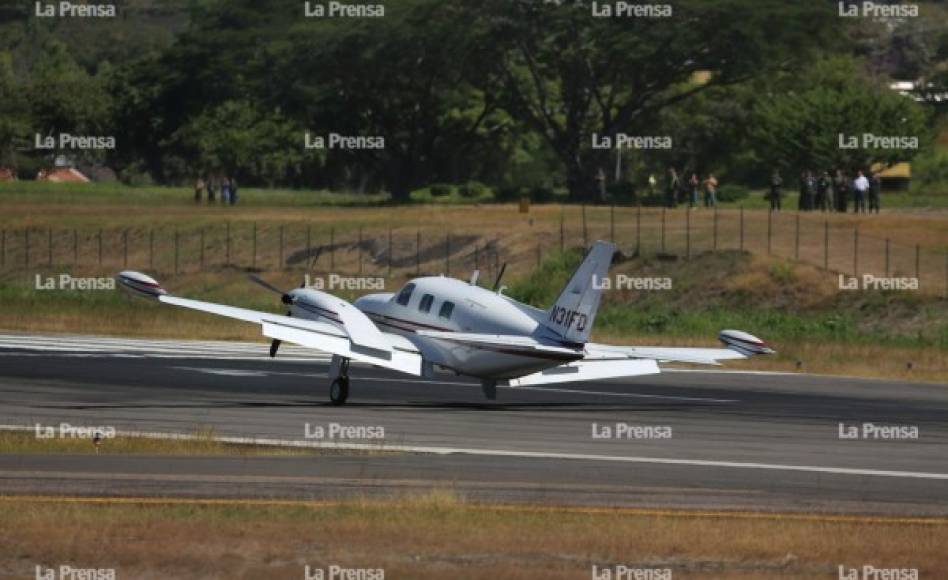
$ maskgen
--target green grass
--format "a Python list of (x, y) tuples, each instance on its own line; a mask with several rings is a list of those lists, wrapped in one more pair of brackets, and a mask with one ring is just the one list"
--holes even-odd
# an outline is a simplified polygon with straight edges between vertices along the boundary
[[(53, 184), (31, 181), (0, 183), (0, 204), (6, 202), (59, 204), (80, 201), (85, 204), (123, 204), (149, 206), (176, 204), (193, 204), (193, 189), (189, 187), (147, 186), (130, 187), (120, 183)], [(306, 190), (239, 188), (239, 205), (257, 207), (363, 206), (383, 204), (389, 201), (388, 194), (366, 194), (330, 192), (325, 190)]]

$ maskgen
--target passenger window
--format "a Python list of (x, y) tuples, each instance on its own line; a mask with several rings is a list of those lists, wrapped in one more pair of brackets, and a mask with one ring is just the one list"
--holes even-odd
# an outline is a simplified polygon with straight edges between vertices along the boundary
[(419, 304), (419, 311), (423, 313), (429, 313), (433, 303), (434, 297), (429, 294), (425, 294), (422, 298)]
[(440, 309), (439, 315), (441, 318), (450, 319), (455, 305), (451, 302), (444, 302)]
[(407, 306), (409, 304), (413, 290), (415, 289), (415, 283), (409, 283), (400, 291), (396, 299), (397, 303), (403, 306)]

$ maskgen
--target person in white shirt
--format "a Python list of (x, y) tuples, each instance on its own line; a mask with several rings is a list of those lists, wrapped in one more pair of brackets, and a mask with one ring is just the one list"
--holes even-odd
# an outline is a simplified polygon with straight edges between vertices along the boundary
[(857, 178), (853, 182), (853, 187), (855, 202), (854, 213), (866, 213), (866, 200), (868, 191), (870, 187), (870, 183), (863, 173), (860, 171)]

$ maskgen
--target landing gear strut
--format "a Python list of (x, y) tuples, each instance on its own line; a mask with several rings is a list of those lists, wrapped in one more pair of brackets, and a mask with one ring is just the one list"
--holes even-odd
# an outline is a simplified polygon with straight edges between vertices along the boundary
[(348, 373), (350, 359), (336, 356), (333, 356), (330, 372), (331, 383), (329, 392), (330, 400), (333, 405), (340, 406), (345, 404), (349, 393), (349, 380)]

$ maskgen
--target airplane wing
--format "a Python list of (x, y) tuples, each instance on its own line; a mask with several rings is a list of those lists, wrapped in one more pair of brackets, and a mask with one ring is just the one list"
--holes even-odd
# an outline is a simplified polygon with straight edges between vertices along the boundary
[(335, 355), (417, 376), (422, 375), (422, 356), (411, 342), (400, 336), (382, 332), (362, 313), (353, 307), (345, 315), (340, 326), (327, 323), (178, 297), (170, 295), (151, 278), (134, 272), (124, 272), (119, 275), (119, 283), (126, 289), (143, 296), (157, 300), (163, 303), (204, 312), (261, 325), (262, 334), (267, 337), (330, 353)]
[(644, 346), (626, 347), (591, 343), (586, 345), (587, 355), (584, 360), (608, 360), (618, 358), (653, 360), (660, 362), (677, 362), (697, 364), (720, 365), (720, 361), (742, 359), (761, 354), (773, 354), (774, 352), (765, 342), (745, 332), (734, 330), (724, 330), (718, 335), (725, 348), (650, 347)]

